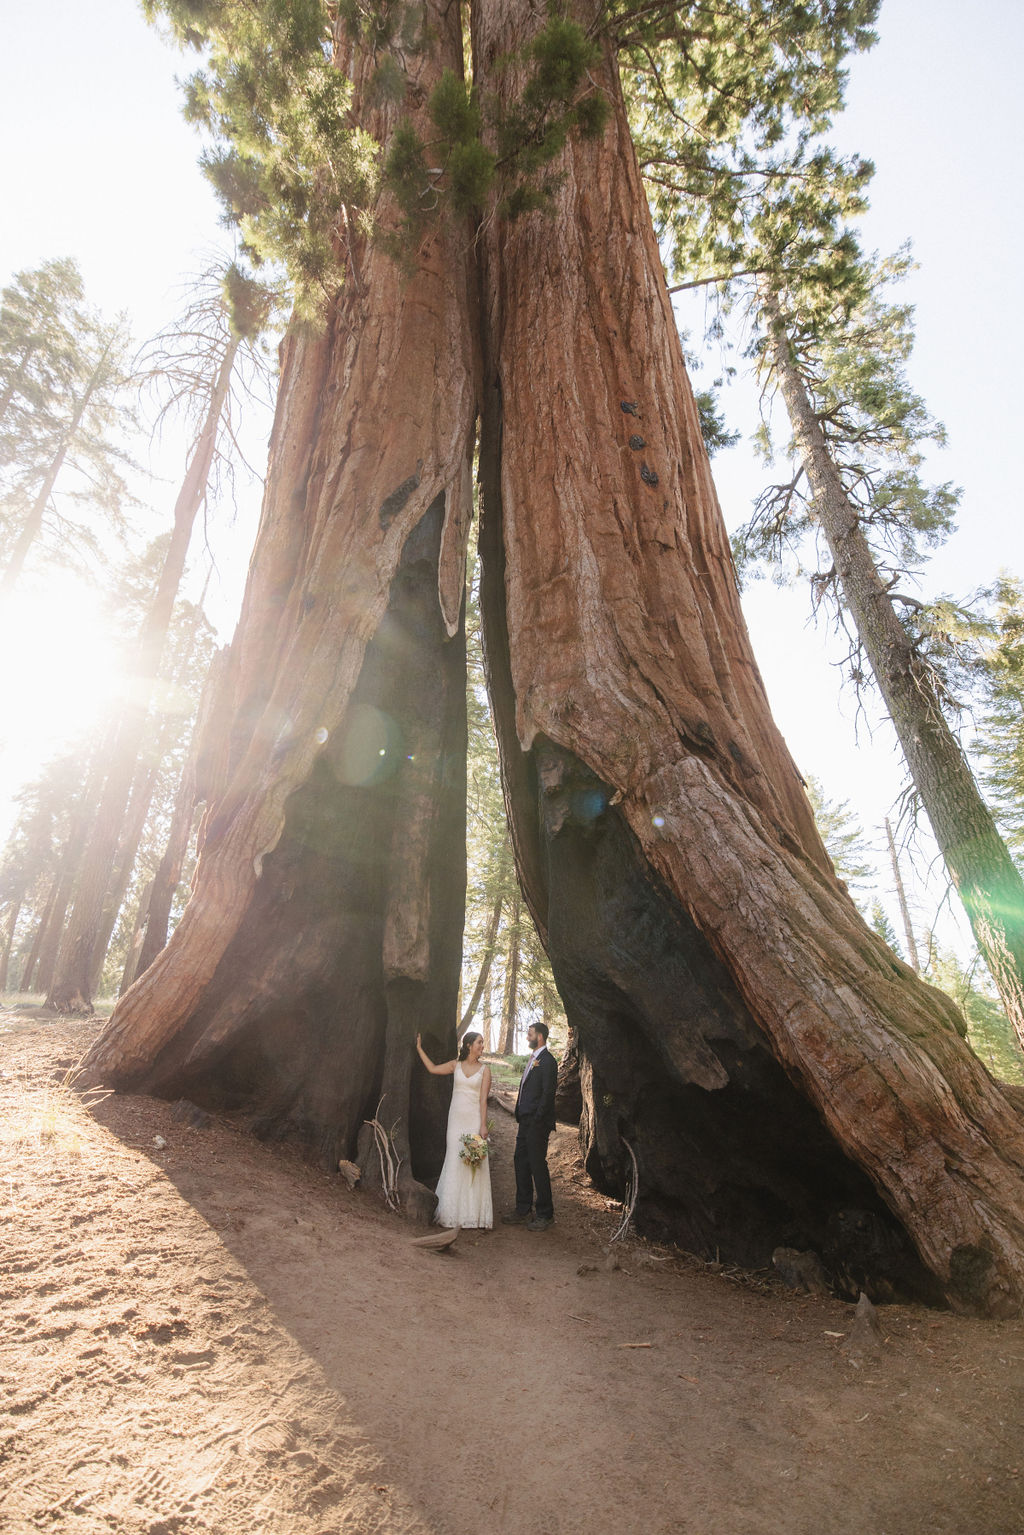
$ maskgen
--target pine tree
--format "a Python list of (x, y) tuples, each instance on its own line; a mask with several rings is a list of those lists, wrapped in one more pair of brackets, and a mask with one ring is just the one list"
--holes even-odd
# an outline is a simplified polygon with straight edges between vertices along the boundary
[[(94, 978), (101, 963), (110, 929), (103, 916), (143, 740), (149, 710), (197, 516), (209, 493), (211, 477), (218, 465), (229, 465), (235, 449), (231, 418), (233, 374), (240, 354), (248, 359), (250, 371), (266, 376), (266, 362), (261, 350), (262, 335), (278, 300), (277, 293), (231, 264), (206, 271), (180, 320), (145, 350), (139, 369), (140, 377), (164, 389), (167, 408), (183, 408), (194, 426), (187, 465), (174, 508), (173, 525), (141, 623), (132, 667), (133, 697), (125, 710), (60, 950), (46, 1004), (61, 1013), (91, 1011)], [(143, 805), (136, 817), (138, 837), (146, 815)], [(132, 860), (122, 874), (122, 895)]]
[[(706, 208), (679, 201), (685, 177), (662, 178), (660, 204), (676, 267), (698, 268), (692, 282), (712, 283), (744, 296), (756, 329), (753, 346), (765, 396), (781, 395), (790, 427), (786, 448), (795, 464), (787, 481), (766, 491), (735, 543), (740, 565), (814, 549), (818, 564), (808, 572), (816, 608), (824, 602), (851, 634), (850, 672), (859, 685), (868, 669), (885, 702), (915, 787), (1009, 1017), (1024, 1042), (1024, 888), (950, 721), (952, 702), (933, 661), (924, 603), (905, 589), (920, 569), (925, 553), (949, 532), (959, 496), (949, 485), (927, 487), (920, 476), (923, 449), (945, 436), (905, 377), (913, 337), (910, 309), (889, 302), (888, 288), (909, 270), (906, 250), (886, 262), (863, 257), (850, 220), (863, 210), (872, 167), (862, 160), (842, 161), (812, 139), (828, 120), (809, 114), (781, 129), (785, 143), (768, 170), (736, 151), (756, 190), (747, 198), (735, 191), (742, 174), (719, 177)], [(655, 175), (667, 155), (659, 135), (670, 139), (672, 123), (660, 104), (649, 123), (645, 163)], [(759, 436), (769, 461), (777, 452), (767, 425)]]
[[(962, 747), (947, 718), (942, 682), (915, 630), (914, 615), (922, 605), (897, 588), (911, 567), (921, 539), (933, 538), (948, 522), (951, 497), (945, 487), (935, 496), (922, 491), (911, 452), (920, 437), (920, 401), (888, 384), (858, 329), (855, 344), (831, 346), (806, 332), (800, 345), (777, 293), (769, 291), (764, 303), (767, 363), (777, 378), (793, 428), (795, 448), (807, 480), (806, 512), (820, 528), (833, 565), (816, 578), (819, 591), (835, 587), (867, 658), (897, 734), (916, 789), (1009, 1017), (1024, 1042), (1024, 881), (1012, 861), (979, 790)], [(886, 312), (870, 300), (865, 323), (867, 334), (880, 343)], [(872, 548), (872, 534), (896, 550), (891, 565)], [(800, 504), (800, 494), (791, 484), (781, 493), (784, 505)], [(879, 457), (894, 455), (896, 468), (872, 470)], [(900, 336), (890, 311), (888, 334)], [(773, 521), (787, 517), (776, 504)]]
[(880, 900), (876, 897), (871, 904), (869, 921), (873, 929), (883, 940), (894, 953), (902, 957), (901, 945), (897, 933)]
[(871, 849), (866, 842), (864, 831), (847, 801), (837, 802), (826, 797), (820, 781), (813, 775), (806, 775), (807, 790), (818, 829), (831, 859), (837, 875), (853, 893), (867, 881), (877, 877)]
[(0, 511), (4, 533), (5, 557), (0, 592), (9, 593), (17, 584), (30, 554), (66, 563), (102, 553), (104, 526), (122, 536), (131, 499), (124, 476), (133, 465), (122, 444), (131, 426), (129, 339), (123, 321), (108, 322), (85, 303), (80, 276), (73, 261), (49, 262), (35, 272), (20, 273), (4, 291), (0, 311)]
[(997, 1078), (1016, 1084), (1024, 1084), (1024, 1056), (977, 953), (964, 964), (953, 951), (936, 942), (934, 935), (929, 935), (927, 978), (950, 996), (963, 1015), (965, 1032), (974, 1050)]
[(7, 465), (23, 451), (25, 438), (59, 413), (61, 399), (83, 366), (80, 351), (83, 330), (87, 328), (84, 291), (79, 270), (72, 260), (49, 260), (37, 269), (18, 273), (0, 295), (0, 464)]
[(1019, 867), (1024, 863), (1024, 583), (1005, 570), (993, 583), (964, 601), (945, 597), (928, 603), (919, 616), (919, 628), (928, 647), (931, 664), (942, 676), (948, 694), (960, 703), (975, 725), (971, 747), (1006, 842)]

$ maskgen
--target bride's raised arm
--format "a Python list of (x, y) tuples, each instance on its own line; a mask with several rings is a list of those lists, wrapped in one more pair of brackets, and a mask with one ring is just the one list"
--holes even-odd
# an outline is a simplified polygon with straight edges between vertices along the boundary
[(416, 1040), (416, 1049), (423, 1064), (430, 1073), (436, 1075), (442, 1075), (453, 1074), (457, 1062), (453, 1059), (441, 1065), (435, 1065), (426, 1054), (421, 1043), (421, 1036), (417, 1033)]

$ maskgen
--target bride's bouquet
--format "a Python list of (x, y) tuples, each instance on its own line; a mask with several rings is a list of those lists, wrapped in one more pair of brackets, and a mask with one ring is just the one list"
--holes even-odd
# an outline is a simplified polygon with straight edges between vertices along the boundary
[(477, 1134), (471, 1133), (465, 1133), (460, 1138), (460, 1148), (459, 1155), (460, 1159), (469, 1166), (474, 1177), (477, 1169), (488, 1156), (490, 1148), (488, 1139)]

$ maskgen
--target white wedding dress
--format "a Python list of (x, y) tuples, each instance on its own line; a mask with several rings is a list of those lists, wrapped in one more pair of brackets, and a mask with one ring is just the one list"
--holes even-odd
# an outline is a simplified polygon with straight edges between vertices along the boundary
[(492, 1228), (493, 1218), (489, 1158), (480, 1163), (474, 1171), (460, 1157), (462, 1134), (479, 1134), (481, 1120), (480, 1105), (480, 1070), (468, 1077), (461, 1063), (456, 1062), (454, 1071), (452, 1096), (447, 1127), (445, 1159), (436, 1191), (438, 1204), (434, 1220), (446, 1228)]

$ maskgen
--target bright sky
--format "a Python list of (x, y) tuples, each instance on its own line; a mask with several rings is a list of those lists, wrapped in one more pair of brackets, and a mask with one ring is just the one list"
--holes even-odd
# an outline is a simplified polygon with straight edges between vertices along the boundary
[[(862, 152), (878, 165), (865, 241), (887, 252), (911, 237), (921, 268), (904, 290), (917, 307), (917, 345), (910, 376), (934, 414), (947, 425), (951, 446), (932, 466), (933, 478), (958, 482), (965, 490), (959, 532), (929, 567), (927, 590), (965, 594), (1006, 567), (1024, 575), (1020, 509), (1020, 375), (1024, 322), (1017, 296), (1019, 253), (1024, 244), (1018, 168), (1024, 158), (1019, 62), (1024, 53), (1024, 9), (1017, 0), (977, 0), (966, 23), (962, 0), (884, 0), (878, 48), (853, 65), (847, 112), (834, 137), (842, 150)], [(175, 289), (212, 243), (224, 242), (215, 204), (196, 166), (198, 139), (181, 119), (175, 76), (190, 66), (145, 23), (133, 0), (52, 0), (8, 8), (0, 67), (0, 141), (3, 145), (0, 282), (55, 255), (76, 257), (91, 301), (109, 314), (126, 309), (139, 339), (164, 325), (176, 308)], [(820, 778), (830, 799), (846, 800), (872, 835), (900, 792), (902, 775), (887, 726), (855, 734), (853, 701), (838, 698), (839, 677), (825, 636), (807, 625), (807, 592), (782, 593), (766, 582), (752, 588), (744, 603), (777, 718), (801, 768)], [(51, 753), (75, 716), (94, 706), (82, 677), (102, 666), (84, 598), (77, 604), (60, 588), (60, 602), (35, 608), (9, 673), (1, 686), (0, 802)], [(224, 578), (213, 594), (214, 616), (229, 637), (257, 511), (254, 496), (217, 547)], [(744, 446), (715, 459), (716, 478), (729, 525), (742, 521), (764, 476)], [(39, 662), (39, 676), (27, 687), (38, 707), (14, 692), (27, 641)], [(919, 922), (931, 922), (941, 891), (917, 891)], [(158, 518), (168, 516), (175, 488), (168, 482), (153, 491)]]

